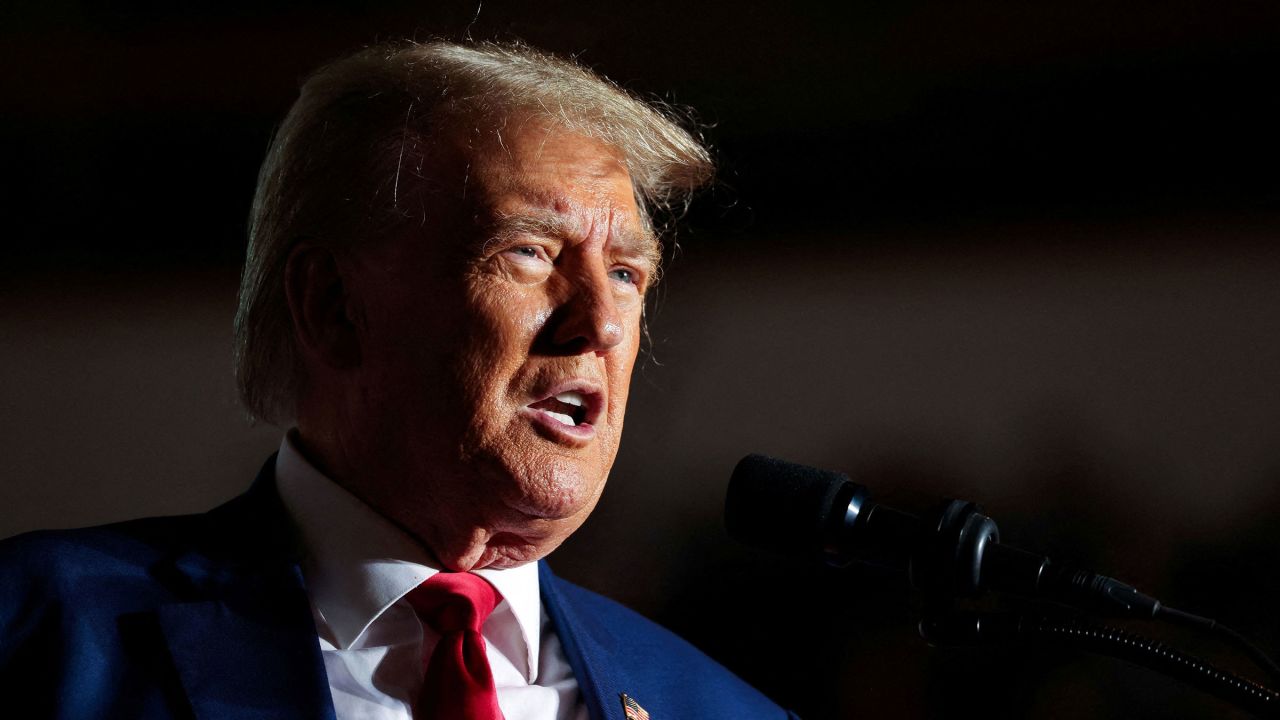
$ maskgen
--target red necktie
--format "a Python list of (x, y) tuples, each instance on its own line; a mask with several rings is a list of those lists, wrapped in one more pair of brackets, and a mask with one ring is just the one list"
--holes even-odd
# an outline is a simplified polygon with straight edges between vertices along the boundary
[(480, 631), (487, 618), (499, 602), (498, 592), (486, 581), (477, 575), (466, 573), (439, 572), (409, 593), (407, 598), (423, 622), (440, 634), (440, 640), (429, 657), (423, 652), (424, 680), (414, 715), (420, 720), (502, 720), (491, 670), (487, 659), (485, 642)]

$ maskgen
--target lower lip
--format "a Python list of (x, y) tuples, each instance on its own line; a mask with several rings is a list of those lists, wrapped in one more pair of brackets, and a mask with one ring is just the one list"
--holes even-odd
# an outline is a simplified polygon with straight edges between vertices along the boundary
[(523, 407), (522, 411), (544, 435), (549, 435), (551, 439), (571, 445), (578, 446), (584, 445), (594, 438), (595, 432), (594, 426), (586, 424), (572, 426), (564, 424), (544, 411), (528, 407)]

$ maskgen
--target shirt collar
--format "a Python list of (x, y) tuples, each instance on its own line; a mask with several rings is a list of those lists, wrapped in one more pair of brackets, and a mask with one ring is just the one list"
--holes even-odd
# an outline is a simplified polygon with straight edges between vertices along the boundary
[[(278, 491), (300, 535), (304, 549), (302, 567), (311, 599), (324, 618), (339, 650), (349, 648), (383, 612), (428, 578), (439, 572), (428, 552), (404, 532), (311, 465), (294, 444), (292, 429), (281, 442), (275, 466)], [(540, 590), (536, 562), (509, 569), (480, 569), (473, 572), (491, 583), (510, 607), (526, 649), (528, 682), (536, 682), (541, 624)]]

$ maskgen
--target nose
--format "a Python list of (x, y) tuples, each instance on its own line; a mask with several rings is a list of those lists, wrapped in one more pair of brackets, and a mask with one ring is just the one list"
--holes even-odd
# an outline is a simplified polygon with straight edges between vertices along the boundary
[(550, 320), (549, 339), (558, 354), (583, 354), (604, 352), (620, 344), (624, 340), (625, 332), (621, 314), (611, 286), (611, 282), (603, 268), (598, 268), (574, 280), (567, 298), (555, 309)]

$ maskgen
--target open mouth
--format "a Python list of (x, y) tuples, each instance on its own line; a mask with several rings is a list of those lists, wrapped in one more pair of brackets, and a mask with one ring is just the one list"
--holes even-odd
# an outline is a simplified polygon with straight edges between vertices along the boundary
[(591, 394), (574, 391), (565, 391), (550, 396), (529, 405), (531, 409), (540, 411), (561, 424), (573, 427), (592, 424), (599, 412), (594, 408), (599, 404)]

